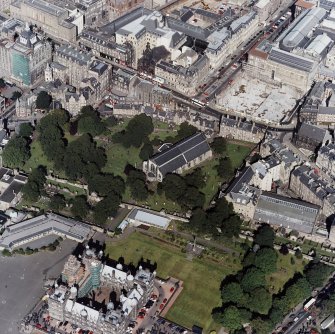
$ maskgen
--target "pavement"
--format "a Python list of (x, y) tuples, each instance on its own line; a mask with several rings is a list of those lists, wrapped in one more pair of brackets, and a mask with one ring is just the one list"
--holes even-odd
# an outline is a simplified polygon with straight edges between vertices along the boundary
[(43, 279), (48, 278), (58, 277), (68, 256), (71, 254), (76, 245), (74, 241), (64, 240), (59, 248), (54, 252), (50, 252), (46, 251), (37, 253), (29, 256), (17, 255), (10, 257), (6, 257), (0, 256), (0, 322), (1, 334), (19, 334), (18, 326), (25, 315), (30, 312), (44, 294), (43, 285)]

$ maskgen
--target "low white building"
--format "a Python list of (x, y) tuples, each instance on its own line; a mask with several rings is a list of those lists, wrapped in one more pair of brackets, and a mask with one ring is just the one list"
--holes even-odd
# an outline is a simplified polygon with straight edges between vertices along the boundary
[(142, 209), (133, 209), (130, 213), (127, 218), (127, 221), (131, 224), (135, 226), (144, 225), (156, 227), (164, 229), (166, 229), (171, 221), (171, 219), (163, 215), (148, 210)]

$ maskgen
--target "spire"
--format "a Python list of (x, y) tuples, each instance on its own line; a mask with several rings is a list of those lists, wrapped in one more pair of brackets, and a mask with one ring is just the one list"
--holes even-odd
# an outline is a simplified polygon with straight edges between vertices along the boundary
[(29, 22), (26, 22), (25, 27), (25, 31), (30, 31), (30, 27), (28, 23)]

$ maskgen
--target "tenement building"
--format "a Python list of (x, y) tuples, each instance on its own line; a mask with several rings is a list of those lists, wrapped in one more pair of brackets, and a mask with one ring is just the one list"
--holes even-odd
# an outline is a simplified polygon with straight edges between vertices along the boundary
[(48, 299), (49, 312), (50, 318), (60, 321), (67, 321), (85, 330), (100, 334), (123, 334), (127, 332), (128, 325), (136, 321), (138, 312), (147, 302), (151, 296), (154, 286), (155, 272), (151, 272), (139, 266), (135, 272), (132, 272), (121, 264), (111, 265), (105, 264), (106, 260), (102, 261), (104, 252), (91, 249), (87, 246), (83, 254), (78, 257), (71, 255), (65, 264), (62, 272), (61, 279), (55, 286)]
[(204, 134), (202, 133), (197, 133), (171, 146), (164, 144), (160, 152), (151, 157), (149, 160), (143, 162), (143, 171), (146, 173), (148, 180), (161, 182), (166, 174), (171, 173), (176, 173), (180, 174), (187, 170), (212, 157), (212, 152)]

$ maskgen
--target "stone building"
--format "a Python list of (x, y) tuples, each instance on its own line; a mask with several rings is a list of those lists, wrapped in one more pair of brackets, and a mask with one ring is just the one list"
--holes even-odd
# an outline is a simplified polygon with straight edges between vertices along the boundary
[(34, 25), (36, 25), (38, 29), (41, 29), (44, 33), (57, 40), (71, 42), (75, 42), (78, 34), (82, 30), (84, 21), (83, 13), (82, 15), (74, 5), (72, 8), (59, 6), (44, 0), (14, 0), (10, 6), (10, 11), (12, 16)]
[(264, 135), (264, 130), (260, 128), (256, 125), (252, 123), (228, 118), (222, 117), (220, 127), (220, 136), (229, 139), (233, 139), (238, 140), (255, 143), (259, 143), (263, 139)]
[(204, 134), (202, 133), (197, 133), (171, 146), (165, 145), (164, 149), (150, 158), (149, 160), (143, 162), (143, 171), (146, 173), (148, 180), (161, 182), (166, 174), (171, 173), (175, 173), (180, 174), (187, 170), (212, 157), (212, 152)]
[(329, 144), (323, 146), (318, 150), (317, 154), (316, 165), (319, 167), (329, 175), (334, 178), (335, 178), (335, 145), (332, 143), (327, 143)]
[[(125, 269), (120, 263), (115, 266), (111, 266), (102, 263), (103, 251), (97, 252), (87, 247), (83, 255), (79, 259), (72, 255), (69, 258), (64, 267), (61, 278), (66, 285), (55, 286), (48, 300), (49, 314), (51, 318), (59, 321), (67, 321), (85, 330), (91, 331), (98, 334), (124, 334), (130, 323), (136, 321), (138, 312), (147, 302), (151, 296), (153, 290), (155, 275), (157, 273), (144, 270), (140, 265), (133, 276), (129, 269)], [(94, 300), (89, 297), (90, 293), (94, 295)]]

